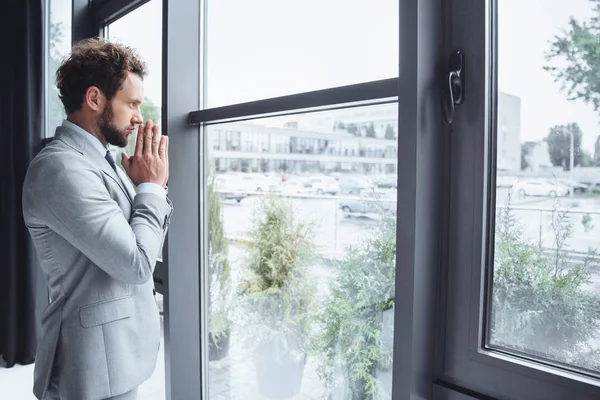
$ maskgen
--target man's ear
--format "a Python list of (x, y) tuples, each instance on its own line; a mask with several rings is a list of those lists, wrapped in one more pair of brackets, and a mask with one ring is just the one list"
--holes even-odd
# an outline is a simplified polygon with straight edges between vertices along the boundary
[(94, 86), (90, 86), (85, 92), (84, 101), (84, 106), (97, 113), (101, 113), (106, 105), (106, 99), (105, 97), (98, 87)]

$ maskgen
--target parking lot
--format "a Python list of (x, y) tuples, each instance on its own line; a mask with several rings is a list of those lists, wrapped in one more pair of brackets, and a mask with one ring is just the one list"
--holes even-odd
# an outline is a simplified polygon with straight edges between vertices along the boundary
[[(523, 229), (524, 236), (530, 241), (548, 249), (553, 248), (555, 235), (552, 226), (552, 220), (558, 215), (552, 210), (568, 210), (567, 217), (572, 224), (573, 230), (572, 236), (565, 244), (567, 250), (577, 253), (587, 252), (588, 248), (600, 247), (600, 198), (562, 197), (554, 199), (546, 197), (530, 197), (520, 198), (516, 196), (511, 199), (510, 206), (514, 215)], [(306, 221), (310, 220), (316, 224), (315, 241), (319, 247), (321, 255), (328, 260), (343, 258), (346, 246), (358, 243), (362, 235), (368, 234), (369, 228), (375, 225), (379, 216), (377, 213), (354, 213), (350, 216), (341, 209), (345, 204), (359, 202), (360, 198), (353, 196), (283, 196), (290, 203), (297, 217)], [(263, 195), (250, 195), (239, 202), (232, 200), (223, 200), (223, 208), (224, 230), (226, 235), (231, 238), (247, 236), (251, 226), (251, 220)], [(498, 189), (496, 207), (501, 208), (507, 205), (509, 189)], [(385, 199), (387, 210), (395, 209), (396, 205)], [(582, 222), (584, 217), (589, 220), (586, 227)]]

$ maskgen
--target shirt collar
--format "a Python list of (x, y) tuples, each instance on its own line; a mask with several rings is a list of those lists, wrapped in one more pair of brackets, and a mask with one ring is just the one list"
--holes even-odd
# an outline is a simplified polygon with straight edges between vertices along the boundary
[(93, 147), (97, 149), (104, 159), (106, 155), (107, 150), (109, 150), (108, 146), (104, 146), (100, 141), (100, 140), (79, 126), (65, 119), (62, 124), (63, 127), (70, 129), (86, 137), (89, 142), (93, 145)]

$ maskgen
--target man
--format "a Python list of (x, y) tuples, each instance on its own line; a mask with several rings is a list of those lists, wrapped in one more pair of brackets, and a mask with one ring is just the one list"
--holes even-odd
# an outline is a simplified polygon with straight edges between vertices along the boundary
[[(173, 207), (165, 194), (168, 175), (168, 140), (150, 120), (143, 124), (139, 107), (144, 97), (143, 79), (147, 73), (145, 65), (130, 48), (98, 39), (89, 39), (78, 44), (57, 71), (57, 86), (68, 117), (56, 131), (53, 141), (34, 158), (27, 172), (23, 190), (23, 207), (24, 217), (47, 281), (51, 302), (42, 315), (42, 332), (37, 353), (34, 376), (34, 394), (39, 399), (84, 400), (111, 399), (136, 399), (138, 386), (151, 376), (155, 368), (160, 341), (160, 321), (155, 299), (152, 275), (161, 250)], [(137, 125), (138, 129), (135, 153), (131, 158), (123, 154), (122, 165), (125, 173), (116, 165), (107, 145), (124, 146)], [(137, 186), (137, 192), (128, 180)]]

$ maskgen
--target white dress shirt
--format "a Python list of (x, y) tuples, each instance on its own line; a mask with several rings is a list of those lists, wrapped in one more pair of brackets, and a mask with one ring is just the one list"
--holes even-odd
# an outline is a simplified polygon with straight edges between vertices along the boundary
[[(110, 151), (109, 147), (102, 144), (99, 139), (94, 136), (79, 126), (65, 119), (63, 122), (62, 126), (70, 129), (82, 135), (88, 139), (95, 149), (96, 148), (104, 159), (106, 155), (106, 151)], [(147, 183), (140, 183), (137, 187), (136, 194), (141, 193), (148, 193), (155, 194), (162, 197), (163, 199), (166, 198), (166, 191), (160, 184), (145, 182)]]

